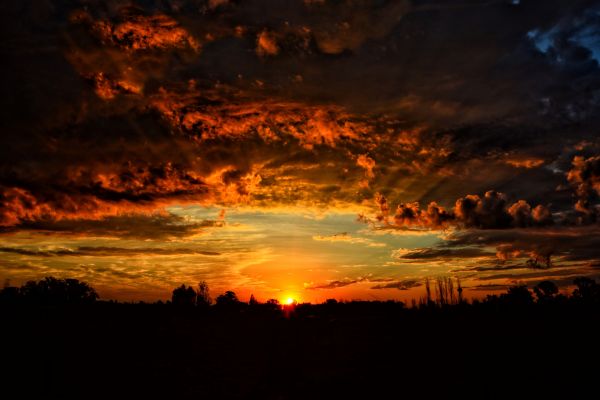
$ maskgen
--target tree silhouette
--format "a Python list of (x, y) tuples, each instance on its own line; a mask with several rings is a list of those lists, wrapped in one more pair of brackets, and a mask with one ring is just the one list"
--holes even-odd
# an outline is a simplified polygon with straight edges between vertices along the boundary
[(13, 304), (18, 302), (20, 298), (20, 295), (19, 288), (10, 286), (8, 284), (4, 286), (4, 287), (0, 292), (0, 303), (9, 304)]
[(196, 300), (197, 294), (191, 286), (187, 287), (183, 284), (181, 286), (173, 290), (172, 295), (172, 301), (173, 305), (180, 307), (192, 307), (196, 304)]
[(19, 289), (19, 296), (28, 303), (38, 303), (51, 305), (66, 304), (85, 304), (95, 302), (98, 298), (98, 294), (93, 288), (86, 283), (75, 279), (59, 279), (52, 277), (47, 277), (37, 282), (35, 281), (29, 281)]
[(258, 302), (253, 294), (251, 294), (249, 301), (249, 305), (251, 306), (255, 306), (256, 305), (260, 303)]
[(429, 278), (427, 278), (425, 279), (426, 297), (426, 305), (429, 306), (434, 304), (433, 300), (432, 299), (430, 283)]
[(551, 281), (546, 280), (539, 283), (534, 287), (534, 291), (539, 302), (546, 302), (552, 300), (558, 293), (558, 287)]
[(463, 302), (463, 297), (462, 292), (463, 294), (463, 289), (459, 278), (457, 278), (457, 298), (458, 304), (462, 304)]
[(232, 291), (227, 291), (223, 294), (218, 296), (216, 300), (216, 305), (221, 306), (234, 306), (239, 304), (240, 303), (238, 298), (236, 294)]
[(507, 293), (501, 295), (500, 298), (502, 301), (508, 305), (523, 306), (527, 306), (533, 304), (534, 300), (532, 294), (528, 289), (526, 285), (519, 285), (508, 288)]
[(201, 281), (198, 286), (196, 301), (197, 306), (202, 307), (207, 307), (211, 305), (212, 303), (212, 299), (210, 296), (208, 284), (204, 281)]
[(580, 301), (589, 302), (600, 302), (600, 286), (592, 279), (585, 277), (577, 277), (573, 283), (578, 287), (573, 292), (572, 297)]

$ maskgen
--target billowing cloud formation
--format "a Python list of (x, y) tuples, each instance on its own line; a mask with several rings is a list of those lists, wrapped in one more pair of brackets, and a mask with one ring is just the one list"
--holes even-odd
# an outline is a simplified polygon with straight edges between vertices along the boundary
[(453, 209), (447, 210), (435, 202), (431, 202), (426, 209), (421, 209), (419, 202), (401, 203), (397, 207), (391, 224), (388, 220), (389, 207), (386, 199), (381, 196), (375, 198), (380, 207), (380, 213), (377, 219), (388, 224), (392, 227), (405, 228), (443, 229), (451, 226), (462, 228), (497, 229), (516, 227), (524, 227), (548, 225), (553, 223), (552, 215), (548, 208), (542, 205), (538, 205), (533, 209), (525, 200), (520, 200), (509, 206), (506, 195), (495, 191), (487, 191), (483, 196), (475, 195), (468, 195), (457, 200)]
[(431, 202), (425, 210), (421, 210), (418, 202), (414, 202), (410, 203), (403, 203), (399, 204), (393, 217), (395, 225), (401, 227), (415, 227), (438, 228), (443, 228), (451, 221), (456, 219), (454, 215), (438, 205), (436, 202)]
[[(575, 1), (558, 4), (538, 1), (521, 2), (323, 1), (283, 0), (267, 7), (256, 1), (191, 0), (154, 2), (78, 1), (58, 5), (36, 0), (27, 8), (11, 0), (1, 16), (7, 45), (2, 48), (3, 135), (0, 139), (0, 225), (6, 228), (71, 221), (112, 219), (131, 214), (150, 215), (170, 204), (243, 205), (256, 207), (291, 206), (354, 209), (367, 212), (375, 195), (379, 192), (380, 219), (398, 228), (499, 228), (543, 226), (553, 221), (548, 204), (556, 215), (572, 208), (571, 191), (555, 189), (569, 184), (579, 200), (578, 211), (590, 211), (595, 200), (594, 155), (583, 152), (570, 167), (575, 148), (598, 151), (598, 142), (593, 133), (597, 123), (600, 78), (595, 45), (588, 37), (599, 27), (596, 1)], [(391, 210), (404, 199), (420, 200)], [(491, 186), (507, 194), (486, 192)]]
[(576, 210), (588, 214), (596, 214), (595, 205), (592, 203), (597, 200), (600, 193), (600, 156), (586, 158), (582, 156), (577, 156), (572, 160), (573, 168), (567, 173), (567, 178), (569, 182), (574, 188), (578, 199), (576, 205)]
[[(158, 14), (150, 16), (131, 14), (127, 13), (128, 9), (124, 8), (122, 14), (123, 20), (114, 24), (108, 21), (89, 21), (91, 24), (91, 31), (104, 43), (108, 43), (134, 51), (152, 49), (184, 48), (188, 46), (195, 50), (199, 50), (199, 45), (193, 37), (173, 19), (165, 15)], [(81, 12), (75, 14), (72, 19), (83, 21), (89, 20), (91, 17)]]

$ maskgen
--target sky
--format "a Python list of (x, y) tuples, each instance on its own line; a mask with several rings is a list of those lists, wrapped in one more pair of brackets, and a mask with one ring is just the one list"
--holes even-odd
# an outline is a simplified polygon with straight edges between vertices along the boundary
[(173, 287), (207, 281), (214, 295), (233, 289), (243, 300), (254, 294), (259, 300), (291, 298), (315, 302), (327, 299), (406, 300), (422, 297), (426, 281), (446, 277), (459, 278), (467, 297), (481, 297), (523, 282), (531, 286), (549, 278), (567, 292), (575, 276), (600, 277), (600, 1), (410, 0), (174, 0), (114, 1), (78, 0), (66, 2), (9, 0), (2, 2), (0, 156), (0, 279), (15, 285), (47, 276), (81, 278), (96, 288), (102, 298), (132, 301), (168, 299)]

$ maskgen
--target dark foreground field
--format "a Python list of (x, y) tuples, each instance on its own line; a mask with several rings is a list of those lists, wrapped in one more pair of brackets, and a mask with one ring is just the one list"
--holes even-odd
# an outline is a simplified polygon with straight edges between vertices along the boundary
[(461, 398), (552, 398), (597, 398), (600, 367), (600, 310), (595, 300), (554, 297), (539, 301), (531, 301), (515, 296), (495, 299), (477, 304), (423, 305), (418, 309), (406, 308), (400, 303), (359, 302), (296, 306), (285, 309), (270, 304), (204, 307), (178, 307), (172, 304), (125, 304), (102, 302), (74, 305), (2, 304), (3, 391), (14, 393), (9, 398), (72, 398), (91, 399), (130, 398), (247, 399), (446, 398), (457, 395)]

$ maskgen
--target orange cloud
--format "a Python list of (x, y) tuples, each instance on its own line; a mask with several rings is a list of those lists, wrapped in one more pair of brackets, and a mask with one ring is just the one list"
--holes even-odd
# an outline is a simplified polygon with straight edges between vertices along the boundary
[(166, 15), (156, 15), (150, 16), (134, 15), (125, 17), (125, 20), (119, 23), (112, 23), (108, 21), (96, 21), (92, 23), (92, 32), (101, 40), (105, 43), (110, 43), (126, 49), (134, 51), (154, 49), (184, 48), (188, 47), (195, 51), (199, 51), (200, 43), (174, 20)]
[(591, 202), (600, 195), (600, 156), (586, 158), (582, 156), (577, 156), (573, 158), (572, 167), (567, 174), (567, 180), (575, 189), (578, 200), (575, 206), (575, 210), (588, 214), (594, 214), (595, 210)]
[(24, 189), (12, 187), (0, 188), (0, 226), (5, 227), (13, 226), (28, 222), (41, 221), (54, 221), (66, 219), (82, 219), (97, 220), (109, 216), (116, 216), (125, 213), (147, 213), (152, 212), (157, 208), (156, 204), (151, 204), (122, 200), (118, 202), (106, 201), (92, 195), (76, 194), (54, 193), (49, 198), (41, 198)]
[(544, 160), (535, 158), (510, 158), (505, 160), (506, 163), (516, 168), (521, 168), (530, 169), (538, 167), (544, 164)]
[[(180, 93), (163, 90), (149, 101), (175, 128), (195, 135), (198, 140), (207, 140), (219, 137), (241, 138), (257, 135), (266, 142), (282, 140), (287, 136), (295, 138), (304, 146), (324, 145), (335, 147), (337, 142), (345, 140), (360, 140), (369, 141), (368, 134), (370, 127), (367, 123), (359, 121), (341, 107), (324, 105), (315, 106), (294, 102), (279, 101), (275, 99), (264, 99), (263, 101), (249, 100), (241, 96), (237, 98), (221, 99), (217, 92), (205, 92), (204, 96), (200, 96), (196, 91)], [(203, 105), (208, 97), (213, 100), (211, 105)]]
[(141, 85), (135, 83), (124, 79), (120, 80), (111, 80), (106, 77), (104, 73), (100, 72), (99, 73), (93, 74), (91, 78), (94, 82), (95, 92), (99, 97), (105, 100), (110, 100), (120, 93), (126, 93), (141, 94), (142, 89)]
[(276, 40), (274, 35), (266, 30), (264, 30), (258, 34), (257, 39), (257, 44), (256, 51), (259, 56), (272, 56), (277, 55), (279, 51), (279, 47)]

